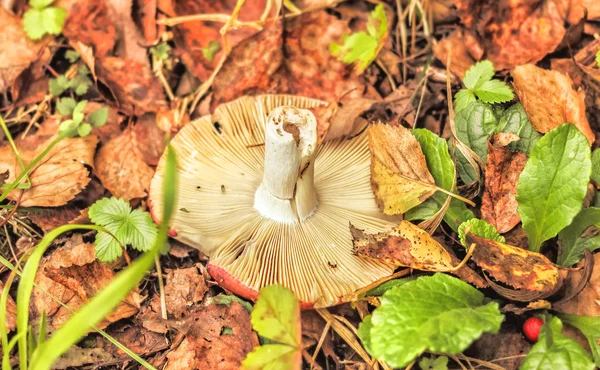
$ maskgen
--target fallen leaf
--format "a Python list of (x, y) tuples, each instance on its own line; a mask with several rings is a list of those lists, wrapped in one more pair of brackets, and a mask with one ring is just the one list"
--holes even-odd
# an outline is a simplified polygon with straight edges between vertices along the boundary
[(24, 32), (21, 20), (18, 16), (11, 14), (2, 7), (0, 10), (0, 24), (2, 24), (2, 32), (0, 36), (0, 43), (3, 47), (0, 51), (0, 93), (4, 93), (24, 70), (28, 68), (31, 63), (38, 59), (40, 51), (44, 44), (43, 40), (39, 42), (34, 42), (27, 37)]
[(418, 142), (408, 129), (401, 126), (395, 127), (383, 124), (375, 124), (369, 128), (369, 147), (371, 155), (371, 183), (377, 203), (384, 213), (388, 215), (402, 214), (421, 203), (435, 193), (436, 186), (433, 178), (428, 169), (425, 157)]
[[(127, 324), (120, 327), (111, 326), (107, 331), (110, 336), (138, 355), (142, 356), (146, 356), (165, 349), (169, 347), (169, 342), (165, 336), (148, 330), (139, 326), (133, 326)], [(99, 337), (94, 347), (101, 349), (113, 355), (116, 360), (131, 360), (130, 356), (117, 347), (111, 342), (103, 337)], [(102, 366), (97, 361), (95, 366)]]
[[(93, 244), (83, 242), (81, 235), (77, 235), (66, 241), (65, 245), (55, 250), (48, 256), (44, 258), (38, 270), (35, 280), (40, 289), (34, 287), (32, 302), (36, 312), (39, 316), (43, 311), (47, 315), (49, 324), (54, 328), (58, 328), (71, 317), (70, 311), (60, 305), (45, 292), (50, 293), (73, 310), (78, 309), (113, 279), (115, 275), (110, 265), (98, 262), (96, 258)], [(143, 299), (137, 292), (133, 291), (128, 296), (119, 306), (98, 325), (99, 328), (104, 328), (113, 322), (134, 315), (138, 310)]]
[(98, 152), (95, 159), (96, 174), (106, 188), (116, 197), (128, 200), (136, 198), (142, 198), (146, 196), (146, 191), (154, 174), (154, 170), (147, 165), (143, 160), (143, 155), (140, 149), (141, 143), (138, 143), (134, 132), (132, 128), (127, 128), (122, 135), (111, 140), (102, 147)]
[(158, 127), (156, 115), (148, 113), (139, 118), (135, 126), (133, 126), (133, 131), (137, 142), (143, 144), (138, 146), (141, 153), (142, 158), (146, 164), (153, 166), (158, 165), (158, 162), (161, 157), (166, 146), (165, 133)]
[(342, 36), (352, 32), (345, 21), (338, 19), (324, 11), (316, 11), (303, 14), (285, 21), (285, 29), (280, 22), (267, 24), (262, 31), (238, 44), (232, 51), (213, 83), (213, 98), (211, 102), (211, 111), (221, 103), (233, 100), (244, 95), (253, 95), (261, 93), (275, 93), (292, 94), (310, 97), (336, 103), (342, 96), (349, 98), (376, 98), (378, 94), (366, 88), (364, 79), (354, 74), (351, 66), (345, 65), (330, 54), (329, 47), (331, 42), (340, 40)]
[[(581, 291), (572, 298), (566, 301), (557, 303), (553, 305), (554, 309), (562, 313), (579, 315), (584, 316), (600, 316), (600, 254), (596, 253), (594, 257), (593, 271), (590, 278)], [(583, 270), (579, 269), (570, 273), (565, 285), (566, 286), (565, 295), (569, 296), (572, 291), (578, 287), (584, 274)]]
[[(91, 135), (84, 138), (69, 138), (63, 139), (30, 171), (31, 187), (24, 190), (20, 197), (21, 190), (13, 190), (7, 198), (12, 200), (21, 199), (20, 205), (24, 207), (40, 206), (45, 207), (51, 207), (62, 206), (75, 197), (90, 181), (88, 167), (92, 165), (95, 148), (98, 140), (95, 136)], [(7, 181), (12, 182), (21, 172), (21, 168), (12, 150), (8, 144), (0, 148), (0, 172), (9, 171), (10, 175)], [(45, 140), (34, 150), (24, 149), (19, 147), (27, 147), (26, 143), (17, 143), (21, 157), (26, 165), (49, 144), (52, 139)]]
[(450, 70), (462, 80), (467, 70), (474, 64), (483, 57), (484, 51), (478, 39), (469, 31), (458, 28), (452, 33), (438, 42), (433, 48), (434, 56), (444, 64), (446, 64), (449, 54), (451, 54), (451, 59)]
[(480, 276), (466, 265), (455, 271), (451, 270), (461, 262), (455, 255), (445, 248), (426, 232), (408, 221), (401, 221), (401, 223), (391, 231), (374, 234), (367, 233), (350, 225), (350, 229), (353, 239), (354, 254), (364, 258), (368, 258), (394, 265), (413, 268), (425, 271), (448, 271), (473, 284), (480, 288), (487, 287), (487, 283)]
[(486, 239), (467, 232), (467, 241), (468, 245), (475, 242), (476, 246), (471, 259), (487, 273), (495, 279), (514, 288), (534, 292), (546, 293), (549, 295), (554, 292), (561, 286), (560, 275), (560, 267), (552, 263), (548, 258), (541, 254), (529, 251), (496, 241)]
[(72, 346), (68, 351), (52, 364), (52, 369), (64, 369), (83, 366), (93, 364), (95, 365), (105, 363), (111, 363), (117, 359), (108, 352), (101, 348), (83, 348), (76, 346)]
[(172, 314), (175, 318), (180, 319), (191, 312), (190, 306), (194, 305), (201, 301), (208, 290), (204, 276), (200, 274), (197, 267), (191, 267), (183, 269), (176, 269), (170, 272), (167, 276), (167, 282), (165, 288), (165, 298), (168, 313)]
[(488, 143), (488, 153), (485, 171), (485, 187), (482, 199), (481, 209), (482, 219), (495, 226), (499, 233), (504, 233), (512, 229), (520, 222), (520, 218), (517, 209), (518, 204), (516, 200), (517, 188), (518, 179), (527, 161), (527, 157), (525, 153), (509, 150), (501, 146), (494, 143)]
[(138, 29), (131, 16), (134, 5), (132, 4), (133, 0), (110, 0), (106, 2), (112, 6), (112, 14), (114, 14), (112, 20), (116, 26), (119, 36), (119, 42), (117, 43), (114, 55), (145, 65), (150, 69), (149, 57), (148, 59), (147, 50), (144, 46), (145, 42), (144, 38)]
[[(16, 306), (15, 302), (12, 297), (9, 295), (8, 296), (6, 308), (6, 319), (5, 323), (6, 327), (9, 332), (15, 329), (16, 327)], [(4, 284), (1, 280), (0, 283), (0, 292), (1, 294), (4, 288)]]
[[(218, 22), (196, 21), (183, 23), (174, 27), (174, 42), (177, 47), (176, 52), (180, 54), (183, 62), (196, 77), (204, 82), (210, 76), (222, 56), (222, 51), (211, 54), (208, 58), (203, 51), (208, 47), (210, 42), (218, 42), (221, 49), (223, 48), (220, 30), (223, 24)], [(237, 0), (206, 1), (184, 0), (174, 1), (174, 10), (177, 16), (182, 16), (200, 14), (231, 14), (236, 5)], [(243, 3), (237, 20), (249, 22), (260, 20), (266, 6), (271, 3), (265, 0), (248, 0)], [(228, 40), (232, 47), (236, 45), (241, 41), (257, 33), (257, 29), (250, 27), (243, 27), (226, 32)], [(271, 7), (270, 16), (274, 15), (275, 7)]]
[(506, 370), (517, 370), (532, 346), (532, 344), (526, 340), (518, 328), (512, 325), (503, 325), (501, 332), (497, 334), (483, 333), (481, 337), (473, 343), (471, 347), (466, 351), (465, 355), (469, 356), (473, 355), (482, 360), (490, 361)]
[(572, 123), (586, 136), (590, 144), (594, 142), (595, 136), (590, 127), (585, 114), (585, 107), (584, 96), (573, 89), (572, 80), (567, 76), (559, 72), (542, 69), (532, 64), (527, 64), (515, 68), (511, 73), (514, 79), (514, 86), (532, 125), (538, 132), (545, 133), (565, 123)]
[(116, 14), (111, 10), (109, 2), (102, 0), (86, 0), (84, 1), (77, 1), (70, 10), (63, 29), (63, 34), (73, 42), (78, 42), (86, 46), (90, 46), (93, 48), (95, 57), (99, 59), (112, 55), (112, 53), (117, 41), (117, 30), (113, 21)]
[(165, 370), (193, 369), (200, 370), (217, 370), (236, 369), (240, 367), (241, 362), (252, 349), (259, 344), (256, 334), (252, 330), (249, 313), (243, 306), (236, 302), (232, 302), (229, 306), (210, 304), (201, 311), (190, 315), (180, 322), (180, 330), (187, 335), (178, 348), (168, 354), (168, 363)]
[(156, 41), (157, 37), (156, 12), (157, 14), (157, 0), (136, 0), (137, 5), (134, 9), (135, 15), (135, 19), (141, 26), (142, 33), (144, 37), (147, 44), (152, 44)]
[(113, 57), (107, 57), (98, 61), (97, 66), (97, 71), (98, 79), (108, 86), (115, 98), (117, 106), (125, 112), (129, 114), (141, 114), (149, 112), (156, 112), (166, 105), (164, 92), (158, 80), (154, 76), (148, 65), (128, 59)]
[(166, 320), (162, 318), (161, 305), (161, 300), (159, 295), (155, 293), (149, 301), (149, 304), (145, 305), (140, 309), (140, 313), (136, 316), (135, 321), (144, 328), (152, 332), (161, 334), (165, 334), (169, 331), (170, 327), (170, 323)]

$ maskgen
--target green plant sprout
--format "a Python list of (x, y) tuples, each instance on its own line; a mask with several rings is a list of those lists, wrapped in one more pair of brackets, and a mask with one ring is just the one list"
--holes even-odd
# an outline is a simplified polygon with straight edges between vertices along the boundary
[(221, 52), (221, 45), (218, 41), (214, 40), (211, 40), (207, 46), (207, 47), (201, 49), (202, 53), (206, 60), (212, 63), (214, 60), (216, 55), (220, 50)]
[(71, 89), (76, 95), (80, 96), (85, 94), (93, 84), (93, 83), (89, 76), (90, 72), (88, 67), (84, 64), (80, 64), (77, 69), (77, 73), (74, 77), (70, 79), (64, 74), (49, 80), (49, 90), (52, 95), (59, 96)]
[(33, 40), (38, 40), (47, 34), (56, 35), (61, 34), (65, 20), (67, 16), (67, 12), (65, 9), (53, 6), (50, 6), (55, 0), (29, 0), (30, 9), (25, 12), (23, 18), (23, 28), (28, 37)]
[(330, 44), (330, 52), (336, 57), (346, 64), (356, 63), (356, 71), (360, 74), (374, 61), (383, 46), (384, 40), (388, 33), (388, 26), (384, 6), (379, 3), (369, 16), (367, 26), (367, 32), (361, 31), (343, 36), (343, 44), (339, 44), (334, 42)]
[(88, 115), (88, 122), (84, 122), (84, 117), (83, 110), (87, 104), (87, 100), (77, 102), (72, 98), (67, 97), (59, 100), (56, 106), (58, 111), (64, 116), (71, 116), (72, 118), (61, 123), (59, 127), (59, 135), (66, 137), (72, 137), (79, 136), (84, 137), (90, 134), (93, 127), (101, 127), (106, 123), (109, 111), (107, 107), (101, 107)]
[(169, 57), (170, 47), (166, 42), (162, 42), (150, 48), (150, 53), (156, 58), (164, 61), (168, 59)]
[(455, 94), (455, 112), (459, 112), (473, 102), (478, 98), (484, 102), (489, 104), (506, 102), (512, 100), (514, 97), (512, 90), (504, 81), (493, 79), (495, 71), (492, 62), (488, 60), (484, 60), (473, 65), (467, 71), (463, 80), (465, 87)]

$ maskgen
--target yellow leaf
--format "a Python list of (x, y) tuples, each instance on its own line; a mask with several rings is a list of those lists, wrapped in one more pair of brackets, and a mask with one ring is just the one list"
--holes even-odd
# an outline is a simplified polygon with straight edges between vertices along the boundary
[(435, 182), (428, 170), (425, 157), (418, 142), (408, 129), (401, 126), (393, 126), (382, 124), (374, 124), (369, 130), (369, 146), (371, 154), (371, 182), (377, 203), (384, 213), (388, 215), (396, 215), (401, 214), (418, 205), (434, 194), (437, 189)]

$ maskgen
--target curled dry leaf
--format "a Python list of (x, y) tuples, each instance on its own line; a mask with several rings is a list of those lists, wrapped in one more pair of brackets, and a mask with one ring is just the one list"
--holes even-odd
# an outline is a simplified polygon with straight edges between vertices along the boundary
[(142, 198), (146, 196), (146, 191), (154, 174), (154, 170), (145, 163), (143, 159), (143, 153), (140, 148), (140, 144), (132, 128), (127, 128), (122, 135), (111, 140), (102, 147), (98, 152), (95, 159), (96, 174), (104, 186), (116, 197), (128, 200), (135, 198)]
[(514, 79), (514, 86), (532, 125), (538, 132), (545, 133), (565, 123), (573, 123), (584, 134), (590, 143), (594, 142), (595, 136), (590, 127), (585, 114), (585, 104), (584, 97), (581, 93), (574, 90), (571, 78), (559, 72), (542, 69), (532, 64), (527, 64), (515, 68), (511, 73)]
[[(36, 275), (35, 281), (42, 290), (34, 288), (32, 301), (35, 312), (40, 316), (44, 311), (47, 316), (49, 324), (54, 328), (59, 327), (71, 317), (70, 311), (60, 305), (44, 292), (48, 292), (72, 309), (77, 310), (113, 279), (115, 275), (110, 265), (99, 262), (96, 258), (93, 244), (83, 242), (81, 236), (78, 235), (67, 241), (63, 247), (57, 249), (50, 255), (44, 258)], [(143, 299), (136, 291), (130, 293), (122, 303), (97, 326), (102, 329), (109, 324), (123, 318), (130, 317), (137, 312)]]
[(424, 201), (436, 192), (435, 182), (427, 167), (426, 160), (419, 143), (407, 128), (400, 126), (395, 127), (380, 123), (369, 127), (369, 147), (371, 155), (371, 182), (377, 203), (384, 213), (388, 215), (396, 215), (404, 213)]
[(201, 301), (208, 289), (204, 276), (200, 274), (197, 267), (189, 267), (191, 268), (177, 269), (170, 272), (167, 276), (167, 283), (165, 287), (165, 297), (168, 314), (172, 314), (175, 318), (180, 319), (190, 312), (190, 306), (191, 306)]
[(476, 245), (472, 258), (475, 263), (496, 280), (520, 290), (551, 294), (561, 287), (561, 280), (560, 267), (554, 264), (542, 254), (529, 251), (496, 241), (485, 239), (468, 232), (467, 237), (468, 244), (475, 243)]
[(325, 11), (314, 11), (286, 20), (284, 28), (280, 22), (267, 24), (262, 31), (238, 44), (232, 51), (213, 83), (213, 98), (211, 104), (211, 111), (222, 103), (246, 95), (254, 95), (260, 93), (277, 93), (292, 94), (320, 99), (329, 102), (336, 102), (343, 96), (349, 98), (377, 98), (377, 94), (367, 88), (363, 79), (352, 72), (352, 66), (348, 66), (333, 57), (329, 50), (329, 46), (332, 42), (341, 40), (342, 36), (352, 33), (347, 21), (341, 20)]
[(159, 82), (154, 76), (149, 66), (145, 64), (133, 60), (114, 57), (107, 57), (97, 62), (97, 74), (99, 79), (109, 87), (116, 100), (118, 107), (129, 114), (141, 114), (149, 112), (156, 112), (166, 105), (164, 92)]
[(252, 330), (249, 313), (242, 305), (236, 302), (231, 302), (229, 306), (211, 304), (207, 306), (200, 312), (190, 315), (179, 323), (180, 329), (186, 336), (177, 349), (167, 355), (168, 363), (165, 370), (193, 369), (201, 370), (228, 369), (237, 369), (241, 367), (241, 362), (254, 347), (258, 345), (258, 340), (256, 335)]
[[(7, 197), (12, 200), (21, 199), (20, 206), (29, 207), (35, 206), (50, 207), (62, 206), (75, 197), (90, 181), (88, 167), (92, 166), (94, 153), (98, 138), (92, 135), (83, 138), (67, 138), (60, 141), (38, 164), (30, 173), (31, 188), (24, 190), (21, 197), (21, 190), (14, 190)], [(0, 149), (0, 172), (9, 171), (10, 175), (7, 182), (13, 181), (21, 172), (21, 168), (14, 153), (10, 147), (6, 145)], [(19, 148), (20, 155), (26, 165), (47, 146), (52, 139), (45, 140), (33, 150)], [(29, 143), (23, 143), (23, 146), (30, 147), (34, 140)]]
[(24, 32), (21, 20), (18, 16), (11, 14), (3, 8), (0, 8), (0, 24), (2, 24), (2, 31), (0, 35), (0, 43), (2, 47), (0, 50), (0, 93), (4, 93), (24, 70), (28, 68), (31, 63), (38, 59), (40, 51), (44, 44), (43, 42), (34, 42), (27, 37)]
[(482, 218), (496, 228), (500, 233), (504, 233), (512, 229), (520, 222), (520, 218), (517, 209), (518, 204), (516, 200), (518, 178), (527, 161), (527, 157), (525, 153), (509, 150), (501, 146), (494, 143), (488, 143), (488, 153), (485, 171), (485, 188), (482, 199), (481, 210)]
[[(553, 305), (554, 309), (562, 313), (586, 316), (600, 316), (600, 254), (596, 253), (594, 256), (593, 270), (590, 278), (580, 292), (572, 298), (566, 301), (557, 303)], [(565, 283), (566, 290), (564, 295), (569, 296), (571, 292), (577, 290), (582, 278), (585, 278), (585, 269), (579, 269), (570, 273), (568, 278)], [(586, 262), (582, 260), (582, 265)]]
[(480, 276), (466, 265), (455, 271), (451, 270), (460, 264), (460, 260), (455, 255), (445, 248), (426, 232), (408, 221), (402, 221), (399, 225), (390, 231), (376, 234), (369, 234), (351, 225), (350, 228), (353, 240), (354, 253), (360, 257), (373, 259), (397, 266), (409, 267), (425, 271), (448, 271), (455, 274), (464, 280), (473, 284), (480, 288), (488, 287), (486, 283)]

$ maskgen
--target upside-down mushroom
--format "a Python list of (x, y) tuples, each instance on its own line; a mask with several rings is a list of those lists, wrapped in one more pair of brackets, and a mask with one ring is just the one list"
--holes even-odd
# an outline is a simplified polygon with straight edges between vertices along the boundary
[[(396, 225), (398, 220), (382, 214), (375, 201), (370, 182), (370, 155), (366, 133), (352, 139), (332, 141), (317, 145), (316, 119), (308, 109), (321, 106), (323, 101), (287, 95), (268, 95), (256, 97), (245, 97), (218, 107), (214, 114), (189, 123), (172, 139), (172, 146), (178, 155), (180, 180), (171, 229), (173, 237), (200, 250), (210, 257), (207, 270), (221, 286), (245, 298), (256, 299), (259, 289), (270, 284), (281, 284), (293, 290), (305, 308), (330, 306), (349, 300), (355, 291), (391, 274), (394, 267), (353, 255), (353, 244), (349, 224), (374, 233), (388, 230)], [(149, 201), (154, 217), (160, 215), (164, 165), (164, 155), (150, 186)]]

